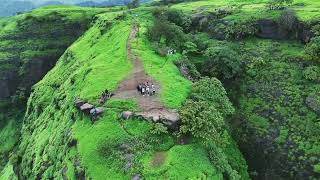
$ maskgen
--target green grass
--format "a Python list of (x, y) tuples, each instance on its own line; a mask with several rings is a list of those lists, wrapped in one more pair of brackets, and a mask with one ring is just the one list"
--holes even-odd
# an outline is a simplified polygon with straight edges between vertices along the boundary
[(13, 120), (9, 120), (7, 124), (2, 128), (0, 128), (0, 145), (1, 143), (0, 150), (0, 154), (10, 151), (18, 141), (19, 136), (17, 124), (16, 119), (11, 119)]
[(191, 86), (191, 82), (185, 79), (180, 73), (177, 67), (173, 64), (174, 57), (162, 57), (157, 54), (153, 49), (150, 42), (147, 40), (146, 33), (147, 27), (151, 23), (145, 19), (152, 19), (149, 12), (146, 14), (140, 13), (137, 21), (140, 25), (140, 36), (133, 42), (133, 46), (134, 52), (140, 56), (142, 60), (144, 65), (145, 71), (157, 81), (161, 84), (161, 92), (160, 96), (161, 100), (167, 107), (174, 108), (179, 108), (185, 100), (187, 96)]
[(0, 180), (18, 180), (18, 179), (15, 175), (13, 171), (13, 167), (12, 165), (8, 163), (5, 168), (1, 171), (0, 172)]
[(188, 145), (182, 145), (184, 146), (177, 145), (173, 147), (165, 153), (164, 158), (164, 163), (158, 167), (154, 167), (152, 162), (154, 157), (152, 154), (145, 158), (144, 163), (145, 168), (144, 173), (146, 179), (157, 179), (160, 174), (162, 178), (169, 179), (210, 179), (214, 180), (223, 179), (222, 174), (218, 172), (213, 165), (212, 165), (207, 157), (206, 151), (200, 145), (196, 144), (190, 144)]
[[(232, 7), (235, 11), (230, 15), (224, 18), (226, 20), (237, 21), (241, 20), (242, 21), (250, 20), (260, 18), (264, 18), (273, 19), (279, 17), (281, 11), (273, 10), (275, 11), (269, 11), (266, 7), (267, 0), (226, 0), (222, 1), (218, 0), (204, 0), (202, 1), (197, 1), (180, 3), (172, 6), (174, 8), (180, 9), (186, 12), (190, 12), (207, 11), (211, 11), (217, 8), (221, 8), (223, 9)], [(316, 0), (295, 0), (293, 4), (288, 8), (295, 10), (299, 19), (303, 21), (308, 21), (314, 19), (320, 18), (320, 12), (319, 10), (320, 6), (320, 2)]]

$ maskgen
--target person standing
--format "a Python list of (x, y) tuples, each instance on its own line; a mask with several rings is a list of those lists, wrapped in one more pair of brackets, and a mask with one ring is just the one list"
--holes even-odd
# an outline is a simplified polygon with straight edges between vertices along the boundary
[(141, 92), (141, 93), (144, 97), (145, 94), (145, 89), (146, 91), (145, 86), (146, 85), (142, 85)]
[(153, 83), (151, 86), (152, 91), (152, 95), (155, 95), (155, 90), (156, 92), (155, 85)]
[(148, 83), (146, 87), (146, 92), (149, 97), (150, 95), (150, 87)]

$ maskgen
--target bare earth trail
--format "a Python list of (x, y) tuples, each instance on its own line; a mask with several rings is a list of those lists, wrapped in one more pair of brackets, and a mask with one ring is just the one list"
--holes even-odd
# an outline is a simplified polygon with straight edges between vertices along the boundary
[[(131, 60), (134, 66), (132, 71), (127, 78), (119, 83), (118, 88), (113, 98), (118, 99), (125, 99), (123, 100), (132, 99), (136, 99), (139, 106), (141, 112), (137, 113), (136, 114), (153, 119), (154, 121), (158, 121), (160, 119), (165, 119), (171, 121), (175, 121), (174, 122), (178, 120), (178, 114), (173, 110), (168, 109), (164, 107), (160, 100), (159, 95), (161, 92), (161, 88), (159, 83), (157, 82), (145, 72), (141, 59), (137, 56), (133, 54), (132, 49), (132, 43), (137, 33), (138, 29), (134, 26), (131, 30), (127, 43), (127, 55), (129, 60)], [(156, 96), (142, 96), (137, 90), (137, 85), (140, 83), (144, 83), (149, 81), (149, 84), (153, 83), (156, 88)]]

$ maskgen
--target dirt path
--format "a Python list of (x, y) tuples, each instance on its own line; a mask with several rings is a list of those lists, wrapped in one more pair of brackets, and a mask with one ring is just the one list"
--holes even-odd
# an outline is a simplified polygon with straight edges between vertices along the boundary
[[(158, 93), (160, 92), (160, 88), (159, 84), (148, 75), (145, 73), (144, 68), (140, 58), (132, 53), (132, 49), (131, 44), (134, 39), (137, 32), (137, 28), (133, 27), (130, 33), (127, 44), (127, 53), (128, 57), (132, 62), (134, 66), (132, 71), (126, 79), (121, 82), (120, 83), (116, 92), (114, 98), (121, 99), (133, 99), (131, 98), (137, 99), (139, 105), (142, 111), (149, 111), (153, 109), (160, 109), (164, 108), (161, 103), (159, 99)], [(157, 91), (157, 95), (155, 96), (141, 96), (137, 90), (137, 85), (140, 83), (146, 83), (144, 82), (154, 83), (155, 86)]]
[[(177, 119), (178, 116), (176, 112), (172, 110), (166, 109), (162, 104), (159, 97), (159, 93), (161, 92), (161, 88), (159, 83), (157, 82), (145, 72), (141, 59), (137, 56), (133, 54), (132, 49), (132, 43), (138, 31), (137, 27), (133, 27), (130, 33), (127, 43), (127, 53), (128, 57), (132, 62), (134, 66), (132, 71), (127, 78), (119, 83), (118, 88), (113, 98), (120, 99), (136, 99), (141, 110), (140, 114), (143, 116), (150, 117), (155, 120), (160, 118), (163, 119)], [(137, 85), (140, 83), (144, 83), (146, 82), (153, 83), (156, 88), (156, 96), (142, 96), (137, 90)]]

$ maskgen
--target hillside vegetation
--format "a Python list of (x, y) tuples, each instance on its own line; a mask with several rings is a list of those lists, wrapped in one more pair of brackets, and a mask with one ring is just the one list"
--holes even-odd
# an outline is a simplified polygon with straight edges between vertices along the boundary
[[(83, 8), (72, 6), (52, 6), (38, 9), (26, 14), (0, 19), (0, 71), (1, 75), (0, 86), (0, 118), (0, 180), (11, 179), (232, 179), (320, 179), (320, 93), (320, 60), (320, 5), (317, 1), (295, 0), (291, 3), (276, 4), (267, 0), (209, 0), (180, 2), (181, 1), (158, 1), (133, 9), (121, 7), (107, 8)], [(117, 94), (120, 84), (135, 70), (136, 62), (130, 58), (128, 46), (135, 57), (142, 63), (146, 76), (150, 76), (160, 88), (156, 95), (164, 109), (169, 109), (180, 114), (179, 123), (172, 127), (162, 121), (154, 122), (142, 116), (123, 117), (125, 112), (141, 112), (140, 100), (110, 98), (104, 104), (97, 101), (106, 89)], [(79, 99), (90, 104), (103, 107), (105, 111), (95, 120), (75, 107), (75, 102)], [(133, 31), (137, 31), (135, 36), (131, 37)]]

